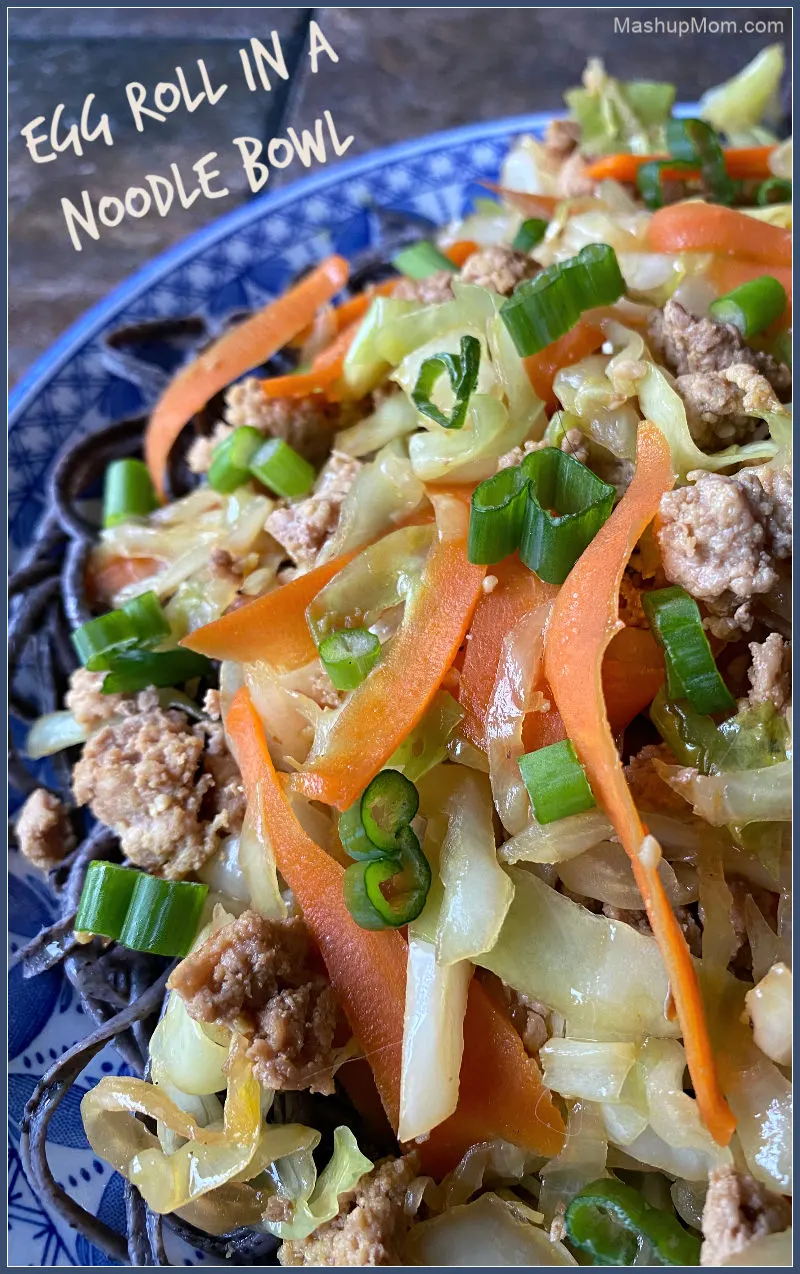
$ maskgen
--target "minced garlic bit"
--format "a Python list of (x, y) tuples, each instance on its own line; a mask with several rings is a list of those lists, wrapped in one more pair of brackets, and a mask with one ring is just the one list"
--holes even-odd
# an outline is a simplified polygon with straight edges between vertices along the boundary
[(482, 589), (484, 593), (489, 594), (493, 592), (499, 582), (497, 577), (493, 575), (487, 575), (482, 582)]

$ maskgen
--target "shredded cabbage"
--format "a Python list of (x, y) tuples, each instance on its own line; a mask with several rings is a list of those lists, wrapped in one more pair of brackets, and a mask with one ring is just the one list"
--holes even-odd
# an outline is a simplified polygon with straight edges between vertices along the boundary
[(226, 1086), (224, 1067), (228, 1056), (230, 1032), (199, 1023), (189, 1015), (183, 1000), (176, 992), (171, 992), (166, 1009), (151, 1038), (149, 1049), (153, 1082), (162, 1086), (169, 1084), (188, 1095), (205, 1096), (223, 1091)]
[(28, 757), (35, 760), (52, 755), (64, 749), (84, 743), (88, 737), (88, 729), (77, 722), (72, 712), (66, 711), (59, 711), (39, 716), (28, 733), (24, 749)]
[(450, 1208), (439, 1216), (412, 1226), (403, 1245), (403, 1258), (410, 1264), (427, 1266), (498, 1267), (519, 1265), (534, 1267), (578, 1264), (564, 1245), (551, 1240), (546, 1232), (529, 1221), (521, 1208), (495, 1194), (486, 1194), (471, 1203)]
[(360, 547), (387, 531), (416, 511), (425, 497), (424, 487), (412, 470), (401, 440), (396, 440), (382, 448), (371, 461), (359, 470), (342, 504), (335, 533), (325, 542), (318, 558), (319, 565), (342, 554)]
[(648, 363), (644, 374), (638, 383), (639, 402), (644, 415), (658, 426), (667, 438), (671, 451), (673, 467), (679, 479), (684, 482), (689, 471), (702, 469), (714, 472), (739, 464), (768, 460), (776, 455), (778, 448), (777, 442), (770, 440), (756, 441), (743, 446), (732, 446), (710, 456), (698, 448), (690, 433), (683, 401), (670, 383), (665, 372), (652, 363)]
[(572, 116), (581, 126), (581, 151), (588, 156), (620, 151), (629, 151), (636, 154), (648, 154), (664, 150), (665, 129), (675, 98), (675, 88), (672, 84), (647, 81), (621, 82), (608, 75), (600, 58), (590, 58), (583, 76), (583, 87), (567, 91), (564, 96)]
[(493, 947), (501, 930), (513, 897), (514, 889), (508, 874), (497, 862), (491, 792), (484, 776), (460, 767), (447, 767), (442, 773), (442, 784), (448, 779), (446, 792), (442, 791), (442, 809), (448, 820), (447, 830), (441, 847), (439, 872), (443, 891), (443, 901), (438, 921), (436, 941), (437, 955), (442, 964), (449, 965), (475, 958)]
[[(558, 874), (563, 883), (572, 893), (594, 899), (621, 910), (644, 911), (644, 903), (634, 878), (629, 858), (619, 842), (602, 841), (579, 856), (560, 864)], [(698, 897), (697, 875), (693, 868), (679, 863), (674, 867), (662, 857), (657, 870), (670, 903), (674, 907), (696, 901)]]
[(781, 177), (786, 180), (791, 180), (793, 173), (793, 139), (790, 137), (776, 147), (770, 156), (769, 161), (770, 172), (774, 175)]
[(786, 1066), (791, 1064), (792, 1050), (793, 999), (792, 994), (792, 972), (784, 963), (776, 963), (745, 997), (745, 1005), (751, 1021), (754, 1042), (764, 1054), (779, 1065)]
[(524, 441), (530, 427), (528, 419), (512, 420), (505, 404), (491, 395), (475, 394), (471, 397), (464, 427), (459, 430), (448, 430), (431, 422), (431, 428), (412, 435), (408, 443), (412, 471), (422, 482), (451, 481), (457, 483), (478, 482), (492, 475), (496, 469), (499, 457)]
[(414, 431), (418, 425), (417, 413), (408, 397), (401, 393), (387, 395), (369, 416), (337, 434), (334, 440), (333, 449), (354, 457), (362, 457), (378, 451), (393, 440), (401, 438)]
[(417, 933), (415, 925), (409, 927), (407, 975), (403, 1041), (398, 1139), (405, 1142), (424, 1136), (453, 1113), (458, 1101), (459, 1079), (463, 1049), (463, 1022), (472, 967), (467, 961), (444, 966), (438, 959), (435, 946)]
[(775, 136), (761, 125), (764, 118), (774, 114), (777, 106), (779, 87), (785, 64), (784, 45), (777, 43), (763, 49), (736, 75), (729, 80), (707, 91), (700, 100), (700, 116), (727, 137), (728, 143), (733, 146), (757, 145), (772, 142)]
[(745, 824), (756, 821), (789, 822), (792, 816), (792, 764), (789, 759), (764, 768), (705, 775), (700, 774), (693, 768), (667, 765), (657, 759), (654, 764), (661, 777), (692, 806), (695, 813), (713, 826), (722, 826), (728, 824)]
[(552, 1038), (540, 1049), (539, 1058), (546, 1087), (566, 1097), (598, 1102), (619, 1100), (624, 1082), (636, 1059), (636, 1049), (632, 1042), (603, 1042), (585, 1041), (572, 1038)]
[(339, 1213), (339, 1196), (353, 1190), (363, 1175), (372, 1169), (373, 1163), (360, 1152), (353, 1132), (345, 1126), (335, 1128), (333, 1150), (330, 1160), (318, 1178), (312, 1152), (322, 1139), (316, 1131), (307, 1137), (304, 1145), (283, 1156), (277, 1156), (265, 1167), (279, 1197), (292, 1206), (291, 1221), (265, 1221), (266, 1229), (283, 1240), (302, 1240), (321, 1225), (333, 1219)]
[[(213, 1234), (239, 1224), (252, 1224), (258, 1219), (266, 1201), (261, 1191), (243, 1184), (248, 1175), (255, 1176), (275, 1157), (288, 1155), (318, 1135), (299, 1125), (268, 1126), (263, 1123), (262, 1100), (271, 1101), (271, 1093), (264, 1096), (245, 1054), (246, 1040), (234, 1035), (227, 1070), (228, 1079), (223, 1128), (204, 1128), (155, 1085), (138, 1079), (116, 1076), (105, 1077), (82, 1098), (81, 1111), (86, 1135), (94, 1151), (136, 1186), (152, 1209), (162, 1215), (184, 1209), (201, 1197), (238, 1182), (237, 1190), (223, 1194), (225, 1216), (218, 1216)], [(138, 1113), (153, 1117), (186, 1141), (175, 1151), (165, 1155), (156, 1136), (132, 1115)]]
[(403, 604), (419, 580), (434, 537), (434, 526), (430, 524), (400, 528), (387, 534), (362, 551), (326, 584), (309, 605), (307, 615), (309, 627), (317, 645), (332, 631), (357, 624), (370, 629), (379, 621), (385, 612)]
[(554, 1009), (567, 1019), (569, 1032), (585, 1039), (638, 1039), (648, 1034), (674, 1037), (680, 1032), (677, 1022), (667, 1018), (668, 979), (654, 938), (637, 933), (631, 926), (596, 915), (549, 887), (530, 872), (516, 867), (509, 871), (516, 893), (497, 942), (492, 951), (478, 956), (476, 962), (492, 971), (507, 984)]
[(569, 1109), (566, 1138), (562, 1150), (541, 1169), (541, 1189), (539, 1197), (539, 1206), (549, 1224), (580, 1190), (593, 1181), (608, 1176), (606, 1166), (608, 1147), (607, 1136), (598, 1104), (576, 1100)]
[(387, 762), (387, 768), (398, 769), (412, 782), (416, 783), (435, 767), (446, 759), (450, 740), (464, 716), (464, 710), (448, 691), (439, 690), (421, 721), (411, 732)]

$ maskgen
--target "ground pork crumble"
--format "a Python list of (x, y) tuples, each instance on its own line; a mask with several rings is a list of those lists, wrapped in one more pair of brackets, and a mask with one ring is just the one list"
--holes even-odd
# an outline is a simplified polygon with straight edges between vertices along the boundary
[(285, 550), (300, 572), (307, 571), (313, 567), (323, 546), (336, 529), (342, 505), (361, 467), (360, 461), (334, 450), (319, 476), (312, 495), (298, 502), (277, 508), (267, 517), (265, 529)]
[(57, 796), (44, 789), (36, 789), (26, 800), (21, 809), (16, 826), (16, 836), (19, 849), (32, 865), (45, 872), (57, 866), (75, 845), (75, 838), (70, 825), (66, 808)]
[(227, 747), (221, 722), (190, 723), (184, 712), (161, 708), (157, 693), (152, 689), (133, 696), (103, 696), (101, 690), (103, 674), (76, 672), (67, 700), (77, 718), (93, 730), (73, 773), (73, 791), (78, 805), (88, 805), (95, 817), (119, 835), (123, 854), (136, 866), (174, 880), (196, 872), (218, 847), (220, 837), (240, 830), (246, 803), (240, 776)]
[(527, 254), (503, 245), (493, 245), (476, 251), (465, 261), (460, 277), (464, 282), (491, 289), (505, 296), (510, 296), (519, 283), (534, 276), (540, 269), (539, 265)]
[(753, 624), (752, 598), (773, 591), (780, 580), (777, 562), (791, 557), (791, 470), (764, 466), (742, 470), (733, 477), (698, 470), (688, 475), (690, 485), (666, 493), (662, 498), (657, 527), (657, 536), (667, 580), (686, 589), (692, 596), (706, 603), (713, 616), (708, 625), (718, 636), (729, 636), (738, 629), (749, 631)]
[(780, 399), (790, 394), (791, 372), (767, 353), (750, 349), (736, 327), (709, 318), (695, 318), (677, 301), (669, 300), (663, 309), (654, 311), (649, 324), (649, 342), (657, 358), (677, 377), (676, 388), (684, 401), (691, 435), (701, 448), (713, 450), (746, 440), (765, 427), (758, 417), (762, 412), (780, 410)]
[(771, 702), (777, 710), (785, 708), (791, 699), (791, 644), (777, 633), (770, 633), (763, 643), (752, 642), (749, 646), (752, 662), (748, 675), (751, 687), (748, 697), (750, 706), (757, 706)]
[(790, 1223), (791, 1211), (788, 1202), (781, 1197), (773, 1194), (747, 1174), (738, 1172), (731, 1165), (711, 1170), (702, 1221), (703, 1241), (701, 1251), (701, 1264), (705, 1266), (718, 1266), (732, 1257), (744, 1251), (753, 1240), (786, 1229)]
[(401, 1158), (387, 1159), (377, 1164), (371, 1172), (363, 1177), (354, 1191), (340, 1199), (340, 1211), (337, 1218), (318, 1228), (308, 1239), (284, 1242), (277, 1253), (281, 1266), (382, 1266), (402, 1264), (399, 1247), (412, 1221), (404, 1207), (409, 1187), (419, 1171), (418, 1155), (411, 1153)]
[(239, 1032), (250, 1041), (247, 1053), (260, 1084), (272, 1089), (306, 1089), (327, 1094), (333, 1093), (333, 1041), (338, 1018), (336, 1000), (325, 978), (308, 970), (308, 934), (302, 918), (265, 919), (250, 909), (233, 922), (216, 932), (196, 951), (183, 960), (170, 977), (169, 986), (182, 996), (191, 1017)]

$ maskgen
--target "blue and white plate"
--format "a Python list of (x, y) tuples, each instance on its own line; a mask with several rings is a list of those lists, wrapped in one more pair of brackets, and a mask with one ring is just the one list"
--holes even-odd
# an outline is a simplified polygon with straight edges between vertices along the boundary
[[(310, 177), (235, 211), (158, 258), (73, 326), (32, 369), (12, 395), (9, 440), (9, 550), (12, 564), (25, 549), (45, 509), (46, 480), (57, 452), (67, 440), (121, 418), (137, 415), (150, 406), (133, 384), (112, 374), (103, 358), (103, 335), (116, 328), (145, 320), (198, 313), (216, 324), (230, 313), (260, 306), (279, 293), (297, 272), (333, 251), (351, 258), (380, 242), (380, 225), (370, 209), (377, 206), (417, 213), (441, 224), (461, 214), (483, 190), (477, 182), (496, 179), (509, 143), (521, 132), (541, 133), (550, 117), (539, 114), (462, 128), (383, 150)], [(9, 1265), (109, 1265), (109, 1260), (40, 1204), (25, 1177), (19, 1157), (19, 1120), (36, 1082), (57, 1057), (87, 1032), (87, 1023), (70, 985), (58, 968), (26, 982), (15, 969), (9, 979)], [(122, 1179), (94, 1157), (84, 1136), (79, 1112), (80, 1098), (103, 1074), (125, 1072), (119, 1057), (110, 1046), (97, 1056), (58, 1110), (49, 1130), (49, 1158), (56, 1179), (93, 1213), (124, 1233)], [(10, 857), (9, 921), (12, 953), (56, 916), (56, 905), (41, 877), (14, 851)], [(183, 1245), (172, 1251), (174, 1263), (195, 1264), (207, 1259)]]

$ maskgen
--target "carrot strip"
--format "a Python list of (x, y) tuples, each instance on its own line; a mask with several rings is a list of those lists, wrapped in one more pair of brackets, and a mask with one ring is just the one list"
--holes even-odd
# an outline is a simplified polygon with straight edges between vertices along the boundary
[(431, 550), (417, 591), (407, 602), (405, 618), (396, 636), (366, 680), (349, 697), (332, 727), (325, 753), (289, 779), (293, 789), (308, 797), (345, 810), (354, 801), (422, 717), (448, 671), (461, 644), (479, 596), (485, 569), (466, 562), (468, 511), (463, 502), (448, 496), (434, 497), (440, 533)]
[(469, 257), (479, 250), (479, 246), (475, 241), (469, 240), (459, 240), (450, 245), (442, 250), (444, 255), (457, 267), (461, 268)]
[(612, 732), (616, 734), (622, 730), (651, 703), (665, 679), (665, 670), (662, 652), (649, 630), (630, 627), (624, 627), (611, 638), (602, 665), (602, 684), (608, 719)]
[(636, 471), (632, 483), (607, 522), (577, 562), (557, 597), (546, 640), (544, 669), (568, 734), (586, 771), (594, 792), (613, 824), (631, 860), (650, 923), (664, 960), (682, 1031), (690, 1075), (702, 1118), (717, 1143), (728, 1144), (736, 1123), (719, 1086), (698, 979), (688, 948), (656, 871), (660, 854), (656, 842), (648, 840), (625, 778), (609, 725), (601, 687), (602, 656), (618, 625), (618, 595), (624, 568), (636, 543), (657, 512), (661, 496), (674, 482), (668, 442), (657, 426), (645, 420), (639, 430)]
[[(624, 183), (635, 183), (640, 166), (649, 162), (669, 160), (670, 156), (662, 154), (646, 155), (614, 154), (603, 156), (587, 166), (586, 175), (596, 181), (611, 179)], [(770, 176), (769, 159), (774, 150), (775, 146), (758, 146), (756, 147), (730, 148), (723, 150), (726, 171), (731, 177), (744, 180), (766, 179)], [(679, 177), (699, 176), (699, 168), (696, 172), (685, 170), (675, 172)]]
[(86, 587), (93, 604), (102, 605), (110, 605), (117, 593), (127, 586), (145, 580), (160, 570), (163, 564), (159, 559), (147, 557), (131, 557), (115, 556), (96, 564), (92, 555), (86, 573)]
[(557, 371), (564, 367), (568, 367), (598, 350), (606, 339), (598, 321), (601, 311), (586, 312), (570, 331), (537, 353), (523, 359), (528, 376), (537, 395), (545, 404), (548, 410), (554, 410), (558, 405), (553, 390), (553, 382)]
[[(394, 1129), (398, 1123), (407, 955), (407, 945), (399, 931), (367, 931), (357, 926), (345, 907), (342, 884), (343, 868), (304, 832), (288, 803), (270, 757), (261, 723), (245, 687), (235, 694), (226, 720), (249, 800), (257, 802), (263, 830), (273, 846), (279, 871), (291, 888), (327, 968), (331, 983), (372, 1069), (381, 1100)], [(425, 1170), (440, 1175), (454, 1166), (473, 1143), (500, 1136), (538, 1153), (555, 1154), (563, 1141), (563, 1123), (511, 1023), (478, 983), (471, 986), (464, 1026), (465, 1041), (458, 1108), (420, 1148)]]
[(737, 257), (767, 266), (791, 266), (791, 232), (759, 220), (755, 225), (753, 218), (733, 209), (700, 201), (689, 201), (668, 206), (655, 212), (648, 225), (648, 236), (651, 246), (658, 252), (705, 251)]
[(260, 383), (265, 396), (270, 399), (304, 397), (310, 394), (328, 390), (341, 376), (345, 359), (359, 329), (361, 320), (356, 320), (340, 331), (331, 343), (316, 356), (309, 372), (303, 373), (294, 373), (282, 376), (264, 379)]
[[(711, 281), (719, 290), (720, 295), (724, 295), (743, 284), (764, 276), (767, 273), (776, 278), (783, 286), (787, 296), (787, 306), (777, 324), (778, 328), (790, 326), (792, 321), (792, 272), (790, 268), (770, 265), (767, 269), (761, 265), (731, 257), (714, 257), (707, 274)], [(760, 229), (754, 229), (752, 233), (759, 234)], [(755, 222), (756, 228), (764, 223)]]
[(186, 423), (216, 394), (244, 373), (265, 361), (312, 321), (317, 310), (334, 296), (347, 282), (350, 266), (341, 256), (330, 256), (285, 294), (240, 325), (229, 330), (197, 358), (180, 371), (167, 388), (152, 413), (145, 435), (145, 458), (158, 494), (163, 498), (167, 459), (172, 446)]
[(181, 641), (181, 645), (215, 659), (230, 659), (242, 662), (265, 660), (281, 671), (289, 671), (303, 666), (317, 657), (317, 650), (306, 621), (306, 609), (323, 587), (362, 550), (357, 549), (331, 560), (191, 633)]
[(485, 731), (486, 717), (506, 636), (522, 617), (537, 606), (554, 599), (558, 587), (543, 582), (514, 555), (492, 567), (490, 572), (499, 580), (492, 592), (480, 596), (468, 634), (459, 687), (459, 700), (465, 714), (459, 730), (476, 746), (485, 750), (487, 743)]

